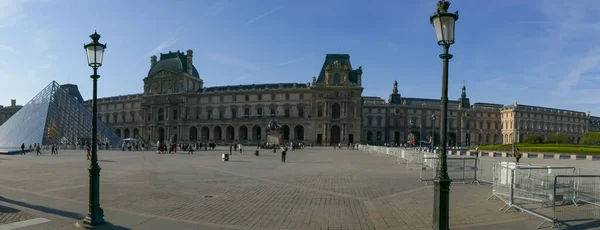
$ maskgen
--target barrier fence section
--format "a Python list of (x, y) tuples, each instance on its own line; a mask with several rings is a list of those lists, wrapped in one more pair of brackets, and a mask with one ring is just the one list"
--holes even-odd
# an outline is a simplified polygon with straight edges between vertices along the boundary
[(556, 226), (560, 229), (562, 223), (566, 225), (570, 222), (576, 221), (600, 219), (600, 175), (581, 175), (580, 170), (574, 167), (529, 165), (510, 162), (500, 162), (494, 166), (493, 190), (491, 198), (502, 200), (505, 204), (500, 210), (508, 211), (512, 208), (540, 217), (544, 221), (538, 226), (538, 230), (546, 223), (550, 223), (552, 227)]
[[(447, 171), (448, 175), (453, 182), (472, 183), (480, 183), (477, 176), (478, 166), (478, 158), (472, 157), (447, 157)], [(420, 171), (420, 175), (419, 179), (427, 185), (429, 181), (433, 181), (437, 177), (439, 158), (437, 157), (424, 157), (423, 163), (422, 167)]]
[[(420, 170), (419, 179), (427, 184), (435, 179), (438, 167), (438, 161), (439, 154), (429, 152), (424, 149), (414, 148), (396, 148), (377, 146), (362, 145), (358, 148), (364, 151), (373, 152), (380, 156), (387, 156), (394, 157), (398, 165), (401, 159), (406, 160), (406, 168), (412, 171), (415, 166)], [(471, 183), (475, 183), (479, 184), (478, 174), (479, 166), (479, 159), (476, 157), (452, 156), (448, 156), (447, 161), (449, 178), (454, 182)]]

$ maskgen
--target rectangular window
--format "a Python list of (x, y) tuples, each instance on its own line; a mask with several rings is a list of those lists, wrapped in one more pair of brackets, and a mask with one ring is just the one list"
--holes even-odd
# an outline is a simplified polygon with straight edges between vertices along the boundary
[(372, 126), (372, 118), (368, 118), (368, 126)]
[(219, 119), (223, 119), (225, 116), (225, 111), (221, 111), (223, 110), (219, 111)]
[(285, 108), (284, 113), (284, 117), (289, 117), (290, 115), (290, 109), (289, 108)]
[(232, 96), (232, 101), (237, 101), (237, 96), (235, 95)]
[(301, 107), (299, 107), (298, 110), (298, 117), (304, 117), (304, 109)]
[(257, 108), (257, 116), (262, 116), (262, 108)]
[(210, 119), (212, 118), (212, 109), (209, 109), (207, 112), (207, 118)]
[(301, 100), (305, 99), (304, 98), (304, 94), (302, 93), (300, 93), (299, 98)]
[(199, 107), (196, 111), (196, 119), (200, 119), (201, 113), (201, 111)]
[(262, 95), (260, 93), (258, 96), (257, 94), (258, 100), (262, 100)]
[(378, 118), (377, 121), (377, 126), (382, 126), (382, 122), (381, 118)]
[(231, 114), (232, 112), (231, 117), (233, 118), (237, 118), (237, 108), (236, 110), (235, 108), (231, 110)]
[(244, 115), (245, 117), (249, 117), (250, 115), (250, 108), (244, 108)]
[(276, 95), (275, 94), (271, 94), (271, 100), (276, 100)]
[(179, 110), (175, 109), (173, 111), (173, 120), (178, 120), (178, 111)]

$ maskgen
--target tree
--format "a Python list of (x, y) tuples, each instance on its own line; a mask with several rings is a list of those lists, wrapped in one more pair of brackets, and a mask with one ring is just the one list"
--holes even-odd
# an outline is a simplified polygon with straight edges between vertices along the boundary
[(583, 136), (580, 143), (586, 145), (600, 145), (600, 132), (586, 132)]
[(568, 134), (564, 133), (551, 133), (546, 136), (546, 138), (545, 142), (551, 144), (567, 144), (572, 143), (572, 139), (571, 138)]
[(524, 143), (531, 144), (539, 144), (543, 143), (543, 136), (539, 134), (529, 134), (531, 135), (527, 135), (527, 136), (523, 141)]

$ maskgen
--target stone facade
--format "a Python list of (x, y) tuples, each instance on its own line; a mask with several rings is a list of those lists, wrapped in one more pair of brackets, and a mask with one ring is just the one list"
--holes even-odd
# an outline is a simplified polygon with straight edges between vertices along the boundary
[[(193, 52), (189, 49), (186, 53), (180, 52), (161, 54), (160, 60), (152, 55), (150, 70), (144, 81), (144, 93), (98, 99), (100, 119), (110, 125), (122, 138), (136, 138), (154, 143), (160, 141), (205, 142), (212, 141), (223, 144), (237, 142), (253, 145), (266, 140), (266, 126), (272, 116), (276, 116), (282, 127), (283, 139), (317, 144), (348, 143), (367, 143), (371, 144), (404, 143), (411, 140), (429, 142), (433, 133), (434, 141), (439, 142), (440, 100), (417, 98), (403, 98), (398, 92), (396, 81), (387, 103), (383, 98), (362, 96), (362, 67), (353, 70), (348, 54), (327, 54), (319, 75), (307, 83), (289, 83), (238, 85), (206, 87), (193, 64)], [(567, 132), (576, 144), (586, 130), (600, 130), (600, 118), (585, 113), (515, 104), (507, 107), (499, 104), (479, 103), (471, 105), (463, 85), (461, 96), (456, 100), (449, 100), (448, 111), (449, 146), (480, 145), (511, 143), (515, 136), (519, 142), (529, 134), (546, 134), (554, 132)], [(91, 108), (90, 100), (85, 104)]]
[[(313, 77), (312, 83), (286, 83), (251, 85), (235, 85), (212, 87), (203, 87), (203, 82), (193, 65), (192, 51), (188, 49), (187, 54), (181, 52), (162, 54), (159, 62), (155, 56), (151, 57), (151, 67), (148, 75), (144, 80), (144, 92), (140, 94), (103, 98), (98, 100), (100, 119), (113, 127), (117, 133), (124, 138), (136, 138), (151, 142), (162, 141), (202, 142), (214, 141), (222, 144), (236, 142), (254, 145), (266, 141), (266, 127), (272, 116), (276, 116), (280, 124), (284, 140), (292, 140), (318, 144), (360, 142), (362, 103), (361, 67), (355, 70), (351, 67), (349, 54), (328, 54), (319, 77)], [(86, 105), (91, 109), (91, 101), (85, 101)]]
[(0, 104), (0, 125), (1, 125), (5, 122), (21, 108), (24, 106), (18, 105), (16, 104), (16, 100), (12, 99), (14, 100), (11, 100), (11, 105), (9, 106), (1, 106)]

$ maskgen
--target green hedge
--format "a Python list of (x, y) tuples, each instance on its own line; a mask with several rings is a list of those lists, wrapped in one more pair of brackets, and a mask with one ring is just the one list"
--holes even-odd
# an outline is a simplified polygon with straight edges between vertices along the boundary
[(580, 143), (582, 144), (589, 145), (600, 145), (600, 132), (586, 132), (583, 136)]
[[(521, 152), (543, 152), (562, 153), (585, 154), (600, 154), (600, 146), (588, 145), (564, 144), (515, 144), (519, 148)], [(479, 146), (480, 150), (485, 151), (497, 151), (508, 152), (512, 151), (512, 144), (504, 144), (502, 145), (495, 145)], [(474, 149), (475, 147), (471, 148)]]

